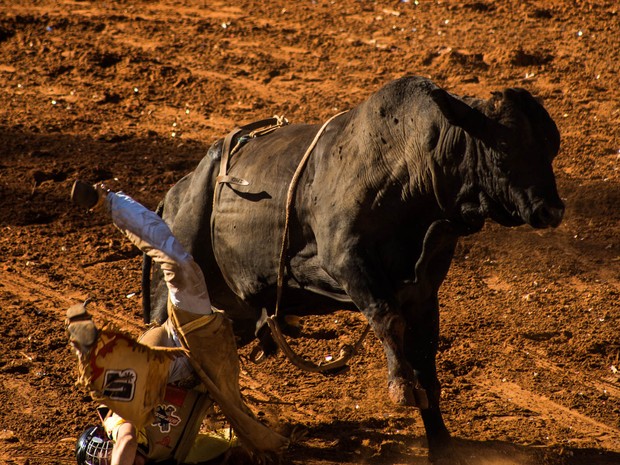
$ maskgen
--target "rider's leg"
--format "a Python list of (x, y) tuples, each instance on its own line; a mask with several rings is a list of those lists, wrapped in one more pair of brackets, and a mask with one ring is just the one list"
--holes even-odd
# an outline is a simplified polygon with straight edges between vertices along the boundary
[(202, 271), (191, 256), (173, 235), (167, 224), (154, 212), (148, 209), (125, 194), (108, 192), (104, 199), (106, 203), (114, 224), (139, 248), (161, 266), (169, 292), (169, 299), (174, 306), (187, 312), (204, 315), (212, 313), (209, 296)]

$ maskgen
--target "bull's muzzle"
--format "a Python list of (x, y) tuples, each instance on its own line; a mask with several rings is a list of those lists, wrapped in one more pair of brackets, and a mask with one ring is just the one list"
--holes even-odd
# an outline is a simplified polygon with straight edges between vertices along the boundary
[(559, 205), (553, 206), (545, 203), (541, 203), (532, 209), (529, 223), (535, 228), (540, 228), (557, 227), (562, 221), (564, 214), (564, 205), (560, 203)]

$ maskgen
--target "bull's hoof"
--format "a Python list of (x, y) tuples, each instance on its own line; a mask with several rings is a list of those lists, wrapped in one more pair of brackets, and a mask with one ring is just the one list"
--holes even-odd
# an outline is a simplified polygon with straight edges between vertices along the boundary
[(429, 403), (427, 394), (425, 389), (419, 387), (415, 387), (409, 382), (402, 378), (395, 378), (389, 381), (388, 386), (389, 394), (390, 398), (395, 404), (403, 406), (411, 406), (423, 409), (429, 408)]

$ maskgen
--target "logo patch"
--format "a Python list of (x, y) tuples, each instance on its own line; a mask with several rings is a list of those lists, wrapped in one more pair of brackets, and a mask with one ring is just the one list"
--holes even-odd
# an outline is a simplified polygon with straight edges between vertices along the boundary
[(107, 370), (104, 375), (103, 394), (106, 397), (112, 400), (124, 402), (129, 402), (133, 400), (135, 392), (135, 387), (137, 379), (137, 373), (132, 369), (127, 369), (123, 370)]
[(160, 404), (154, 411), (155, 420), (152, 424), (152, 426), (158, 426), (161, 433), (170, 433), (171, 427), (175, 427), (179, 425), (182, 419), (176, 415), (176, 407), (172, 405), (166, 405)]

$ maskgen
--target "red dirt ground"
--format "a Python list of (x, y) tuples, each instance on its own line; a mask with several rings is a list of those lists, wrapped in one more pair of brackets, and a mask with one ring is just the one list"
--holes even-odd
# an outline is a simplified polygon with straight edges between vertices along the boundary
[[(140, 256), (101, 215), (81, 213), (67, 202), (72, 179), (105, 180), (153, 208), (171, 185), (196, 165), (211, 143), (237, 125), (279, 113), (294, 122), (320, 122), (339, 111), (353, 107), (390, 80), (406, 74), (426, 75), (454, 93), (486, 96), (505, 87), (522, 86), (542, 98), (562, 133), (562, 148), (555, 164), (561, 194), (568, 205), (565, 220), (557, 230), (507, 229), (489, 223), (481, 233), (462, 241), (442, 292), (442, 334), (439, 362), (445, 416), (468, 463), (485, 465), (595, 465), (620, 463), (620, 223), (620, 18), (616, 1), (353, 1), (164, 1), (11, 0), (0, 4), (0, 285), (0, 462), (19, 465), (71, 463), (74, 440), (86, 423), (95, 421), (93, 400), (75, 386), (74, 362), (63, 331), (64, 310), (71, 304), (91, 296), (97, 320), (112, 319), (138, 334), (142, 328), (140, 316)], [(285, 455), (284, 464), (427, 464), (423, 429), (417, 412), (391, 405), (387, 399), (386, 373), (382, 350), (371, 336), (347, 373), (334, 377), (300, 373), (280, 356), (259, 367), (244, 362), (243, 390), (255, 409), (275, 424), (306, 426), (307, 435)], [(362, 328), (361, 316), (344, 313), (310, 320), (297, 346), (316, 359), (328, 355)]]

